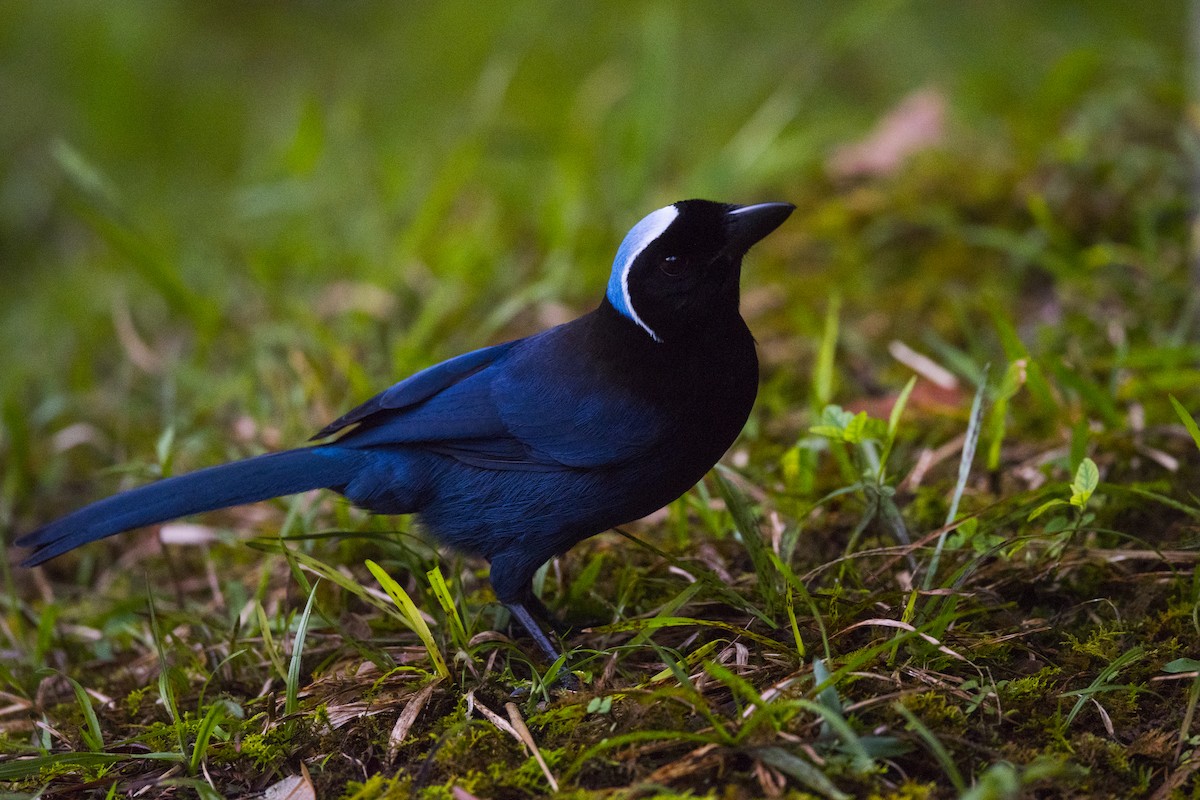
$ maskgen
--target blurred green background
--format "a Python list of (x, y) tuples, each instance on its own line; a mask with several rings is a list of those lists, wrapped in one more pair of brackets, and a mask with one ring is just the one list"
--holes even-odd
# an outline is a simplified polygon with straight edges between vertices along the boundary
[[(1056, 260), (1055, 229), (1102, 268), (1112, 226), (1144, 225), (1139, 242), (1176, 246), (1149, 278), (1179, 279), (1185, 214), (1177, 189), (1189, 176), (1174, 139), (1183, 109), (1186, 6), (1180, 2), (658, 2), (638, 3), (130, 2), (10, 2), (0, 4), (0, 381), (3, 517), (42, 518), (77, 504), (61, 484), (117, 462), (161, 472), (168, 450), (190, 467), (304, 438), (312, 429), (394, 379), (457, 352), (554, 323), (595, 304), (623, 231), (651, 209), (690, 195), (733, 201), (792, 200), (802, 206), (789, 233), (767, 243), (747, 274), (747, 294), (761, 305), (754, 328), (768, 350), (766, 414), (804, 396), (809, 355), (831, 290), (846, 298), (848, 345), (919, 320), (930, 304), (958, 297), (965, 312), (924, 322), (969, 339), (971, 299), (997, 292), (1015, 307), (1029, 281), (1069, 279), (1077, 260)], [(940, 92), (948, 116), (938, 168), (894, 177), (884, 196), (830, 175), (828, 159), (913, 91)], [(1056, 176), (1084, 173), (1096, 196), (1077, 197), (1078, 183), (1022, 185), (1047, 162)], [(1085, 269), (1077, 289), (1094, 301), (1105, 274)], [(1181, 284), (1160, 301), (1177, 314), (1185, 287)], [(154, 454), (164, 429), (180, 438)], [(1124, 209), (1100, 208), (1109, 192)]]
[[(567, 779), (595, 788), (648, 779), (668, 760), (702, 770), (685, 789), (709, 789), (708, 744), (685, 757), (653, 740), (654, 731), (721, 730), (713, 775), (749, 786), (771, 762), (809, 787), (819, 770), (858, 794), (915, 797), (972, 778), (1029, 763), (1027, 789), (1055, 763), (1062, 795), (1142, 796), (1165, 774), (1190, 779), (1197, 686), (1162, 683), (1159, 671), (1193, 656), (1196, 452), (1167, 393), (1200, 418), (1200, 298), (1192, 266), (1200, 116), (1188, 95), (1188, 5), (1174, 0), (510, 2), (241, 2), (0, 0), (0, 530), (5, 540), (127, 485), (303, 442), (328, 421), (400, 378), (452, 355), (564, 321), (598, 303), (620, 238), (644, 214), (680, 198), (796, 202), (798, 211), (747, 258), (742, 308), (759, 343), (763, 378), (754, 414), (726, 463), (760, 512), (774, 552), (811, 588), (796, 596), (795, 664), (756, 637), (736, 681), (704, 681), (709, 712), (674, 686), (581, 701), (530, 723), (556, 771), (627, 733), (646, 735), (644, 754)], [(8, 601), (0, 618), (0, 764), (10, 776), (102, 791), (101, 746), (130, 751), (118, 780), (169, 776), (139, 750), (176, 750), (231, 796), (260, 791), (271, 772), (308, 761), (325, 797), (383, 763), (386, 715), (323, 732), (331, 703), (386, 698), (367, 659), (394, 677), (410, 668), (414, 638), (335, 579), (323, 582), (306, 646), (291, 638), (295, 669), (279, 668), (308, 584), (293, 555), (366, 579), (364, 556), (386, 563), (434, 616), (444, 652), (455, 642), (422, 577), (439, 559), (404, 535), (407, 521), (359, 515), (326, 494), (203, 517), (230, 547), (161, 547), (157, 537), (119, 536), (37, 570), (0, 569)], [(744, 626), (743, 605), (768, 623), (785, 584), (735, 503), (721, 512), (709, 480), (646, 529), (647, 539), (720, 578), (734, 593), (707, 596), (648, 549), (601, 536), (547, 570), (543, 598), (584, 618), (639, 621), (666, 613)], [(515, 795), (543, 779), (506, 735), (471, 721), (460, 696), (485, 658), (482, 702), (506, 697), (528, 671), (519, 647), (484, 639), (431, 700), (420, 721), (399, 765), (399, 797), (435, 763), (429, 796), (446, 797), (454, 780), (483, 797)], [(914, 371), (890, 354), (897, 339), (950, 370), (956, 389), (917, 383), (882, 460), (870, 441), (854, 450), (810, 433), (828, 403), (885, 417)], [(658, 663), (638, 639), (576, 637), (574, 647), (605, 647), (602, 684), (622, 694), (687, 650), (696, 663), (726, 634), (655, 626)], [(441, 561), (472, 631), (498, 622), (475, 562)], [(835, 715), (790, 706), (820, 648), (844, 678), (813, 696)], [(973, 396), (987, 399), (971, 480), (956, 467)], [(185, 713), (231, 732), (189, 752), (171, 692)], [(1084, 455), (1100, 485), (1087, 509), (1066, 504)], [(892, 613), (904, 628), (885, 654), (867, 628)], [(919, 571), (903, 571), (894, 536), (904, 527), (933, 548), (904, 549)], [(859, 740), (819, 735), (843, 714), (839, 691)], [(79, 760), (8, 758), (34, 748)], [(910, 749), (859, 750), (897, 735)], [(85, 724), (88, 688), (105, 723)], [(787, 757), (767, 762), (750, 733)]]

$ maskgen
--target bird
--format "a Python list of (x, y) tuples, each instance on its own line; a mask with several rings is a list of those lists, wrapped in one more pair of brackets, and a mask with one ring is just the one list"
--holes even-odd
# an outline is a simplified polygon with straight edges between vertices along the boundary
[(603, 299), (591, 312), (533, 335), (468, 352), (413, 374), (333, 421), (299, 448), (260, 455), (163, 479), (99, 500), (20, 537), (15, 544), (32, 549), (22, 565), (35, 566), (92, 541), (180, 517), (317, 489), (333, 489), (361, 508), (380, 514), (413, 514), (438, 543), (488, 561), (493, 592), (551, 663), (561, 656), (546, 627), (555, 628), (549, 612), (532, 590), (532, 578), (542, 564), (587, 538), (652, 513), (689, 491), (716, 464), (741, 432), (757, 395), (758, 365), (755, 342), (739, 310), (742, 260), (750, 248), (780, 226), (796, 207), (784, 201), (739, 205), (690, 198), (653, 211), (633, 226), (618, 247)]

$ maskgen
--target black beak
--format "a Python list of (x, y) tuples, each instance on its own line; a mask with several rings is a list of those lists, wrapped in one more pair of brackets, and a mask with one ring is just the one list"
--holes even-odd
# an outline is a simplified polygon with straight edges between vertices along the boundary
[(732, 207), (725, 215), (729, 238), (726, 252), (743, 255), (755, 244), (764, 238), (782, 224), (796, 208), (793, 204), (784, 202), (770, 202), (758, 204)]

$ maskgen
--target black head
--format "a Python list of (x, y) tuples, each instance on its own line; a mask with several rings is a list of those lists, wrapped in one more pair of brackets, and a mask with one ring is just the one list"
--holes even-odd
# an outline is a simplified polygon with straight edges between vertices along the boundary
[(642, 328), (649, 337), (658, 342), (723, 313), (737, 313), (741, 259), (751, 247), (779, 226), (795, 208), (790, 203), (769, 203), (741, 206), (702, 200), (684, 200), (651, 213), (631, 229), (618, 249), (605, 298), (620, 314)]

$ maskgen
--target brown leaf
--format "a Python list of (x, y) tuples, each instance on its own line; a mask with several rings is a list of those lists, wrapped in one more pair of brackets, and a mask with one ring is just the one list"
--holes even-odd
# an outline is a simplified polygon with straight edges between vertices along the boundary
[(303, 774), (289, 776), (267, 788), (262, 796), (263, 800), (316, 800), (317, 794), (305, 768)]
[(909, 95), (879, 121), (873, 130), (865, 138), (838, 148), (827, 163), (827, 168), (833, 177), (841, 179), (887, 176), (896, 173), (912, 155), (931, 148), (941, 142), (944, 136), (946, 105), (945, 97), (937, 89), (927, 88)]

